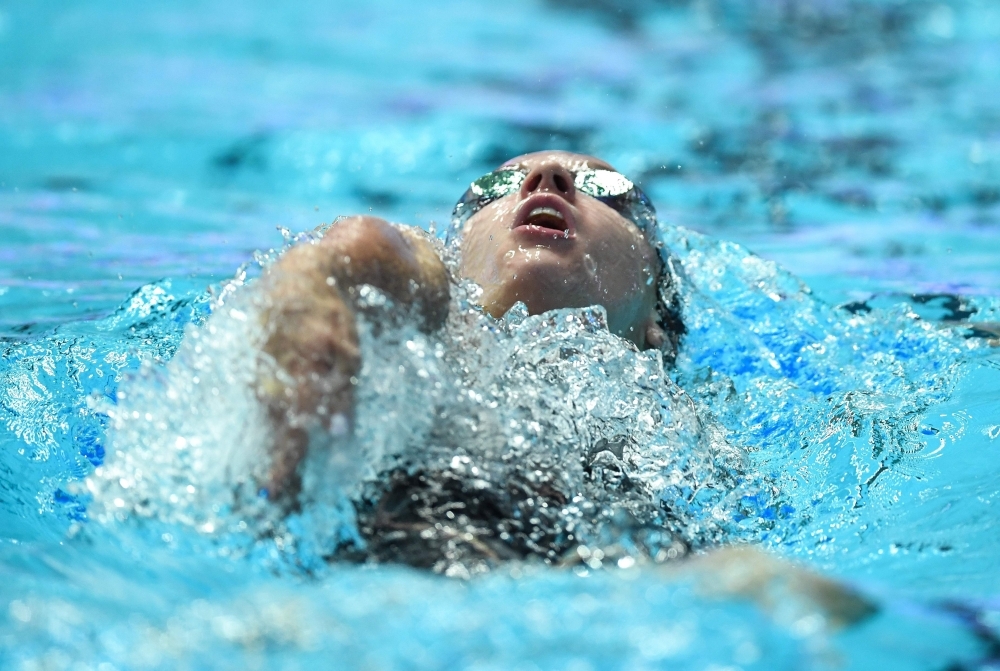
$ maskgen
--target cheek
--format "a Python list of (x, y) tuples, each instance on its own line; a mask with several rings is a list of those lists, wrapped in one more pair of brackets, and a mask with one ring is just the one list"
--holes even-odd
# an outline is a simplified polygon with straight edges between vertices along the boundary
[(602, 285), (602, 293), (621, 301), (644, 301), (648, 294), (655, 294), (655, 278), (656, 268), (654, 252), (643, 239), (628, 232), (622, 231), (601, 240), (591, 253)]
[(463, 238), (461, 248), (460, 275), (481, 283), (485, 272), (494, 265), (491, 261), (492, 242), (478, 231), (469, 231)]
[(593, 258), (600, 261), (598, 269), (601, 275), (609, 280), (616, 280), (620, 282), (631, 282), (642, 274), (643, 268), (648, 265), (644, 248), (645, 243), (635, 239), (626, 232), (616, 232), (616, 234), (604, 236), (592, 244), (590, 253)]
[(481, 283), (483, 280), (492, 279), (496, 274), (503, 256), (502, 246), (505, 239), (503, 233), (509, 229), (507, 221), (512, 215), (512, 208), (510, 204), (499, 201), (488, 206), (471, 218), (467, 223), (462, 236), (460, 274)]

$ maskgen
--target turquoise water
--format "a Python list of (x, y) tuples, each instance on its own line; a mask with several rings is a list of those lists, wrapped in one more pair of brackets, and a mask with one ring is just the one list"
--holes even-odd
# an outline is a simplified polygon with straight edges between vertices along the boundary
[[(0, 667), (16, 669), (335, 668), (629, 669), (646, 668), (992, 668), (1000, 660), (996, 499), (1000, 490), (1000, 360), (987, 335), (953, 322), (1000, 323), (1000, 98), (1000, 11), (989, 2), (649, 2), (369, 3), (365, 7), (213, 1), (120, 6), (111, 2), (0, 4), (0, 562)], [(256, 269), (286, 243), (276, 226), (302, 232), (345, 213), (368, 212), (427, 228), (444, 220), (467, 182), (511, 156), (547, 146), (598, 154), (640, 182), (658, 206), (666, 243), (681, 261), (686, 338), (673, 371), (612, 341), (600, 328), (600, 313), (573, 311), (551, 321), (511, 319), (484, 332), (471, 314), (438, 341), (407, 331), (364, 336), (368, 365), (361, 387), (361, 455), (308, 466), (317, 484), (302, 512), (287, 518), (235, 496), (233, 482), (259, 437), (254, 411), (243, 391), (248, 339), (243, 320)], [(768, 612), (747, 599), (711, 596), (633, 553), (565, 568), (518, 562), (466, 581), (393, 565), (363, 566), (324, 559), (338, 543), (357, 542), (350, 502), (378, 468), (403, 454), (450, 463), (452, 454), (427, 449), (430, 414), (441, 407), (504, 422), (500, 442), (527, 446), (600, 507), (571, 453), (589, 435), (638, 437), (623, 470), (642, 485), (630, 511), (670, 508), (665, 526), (695, 547), (747, 540), (851, 585), (879, 607), (878, 614), (851, 629), (833, 630), (810, 608)], [(465, 406), (435, 395), (464, 356), (450, 338), (475, 334), (485, 342), (482, 379), (456, 382)], [(592, 547), (628, 545), (615, 523), (564, 515)], [(570, 385), (574, 407), (532, 405), (546, 384)], [(488, 472), (503, 475), (489, 444), (463, 452)], [(537, 358), (524, 358), (522, 343), (544, 343)]]

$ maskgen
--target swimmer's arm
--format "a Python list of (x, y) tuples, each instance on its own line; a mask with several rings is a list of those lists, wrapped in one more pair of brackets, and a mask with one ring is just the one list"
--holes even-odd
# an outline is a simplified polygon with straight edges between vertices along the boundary
[(342, 290), (365, 284), (376, 287), (391, 297), (397, 305), (413, 307), (421, 329), (430, 332), (440, 327), (447, 317), (449, 294), (449, 276), (445, 267), (425, 233), (412, 227), (397, 227), (377, 217), (356, 216), (337, 223), (328, 230), (317, 246), (326, 259), (329, 275)]
[(264, 361), (258, 381), (258, 394), (267, 409), (274, 434), (274, 446), (268, 486), (270, 493), (294, 493), (298, 488), (296, 469), (305, 453), (309, 431), (319, 429), (334, 432), (351, 431), (354, 398), (351, 378), (358, 373), (361, 363), (356, 326), (350, 296), (352, 288), (365, 284), (375, 286), (390, 296), (397, 305), (412, 309), (422, 329), (430, 331), (440, 327), (447, 317), (449, 292), (448, 272), (429, 241), (417, 230), (398, 228), (381, 219), (370, 217), (351, 217), (332, 226), (319, 241), (291, 248), (262, 277), (264, 308)]
[(746, 598), (780, 619), (798, 618), (808, 615), (819, 615), (830, 629), (838, 629), (861, 622), (875, 614), (878, 608), (852, 587), (822, 576), (804, 567), (754, 547), (746, 545), (735, 545), (716, 549), (673, 564), (669, 563), (662, 565), (664, 572), (676, 578), (693, 578), (703, 595), (727, 598)]
[(356, 216), (341, 221), (330, 227), (319, 241), (295, 247), (284, 254), (267, 274), (273, 280), (268, 290), (276, 301), (292, 301), (304, 291), (310, 296), (323, 296), (345, 292), (354, 287), (365, 284), (376, 287), (390, 296), (397, 305), (415, 308), (420, 325), (427, 332), (441, 327), (447, 317), (449, 293), (448, 272), (431, 243), (423, 232), (413, 228), (395, 226), (378, 217)]

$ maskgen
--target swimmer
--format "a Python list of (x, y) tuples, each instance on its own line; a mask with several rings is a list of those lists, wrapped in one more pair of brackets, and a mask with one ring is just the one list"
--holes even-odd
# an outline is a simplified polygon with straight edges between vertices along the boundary
[[(481, 286), (480, 307), (497, 319), (520, 301), (532, 315), (556, 309), (600, 305), (606, 310), (608, 330), (640, 349), (659, 348), (671, 363), (684, 328), (678, 314), (668, 256), (656, 245), (655, 211), (642, 191), (607, 163), (595, 157), (548, 150), (514, 158), (474, 182), (455, 207), (448, 239), (460, 249), (459, 275)], [(275, 372), (259, 380), (259, 395), (267, 408), (276, 438), (268, 488), (270, 498), (293, 505), (300, 486), (298, 471), (312, 430), (349, 434), (352, 430), (354, 380), (362, 365), (354, 311), (357, 288), (370, 284), (385, 293), (427, 333), (442, 327), (448, 315), (450, 274), (428, 235), (418, 229), (394, 225), (375, 217), (357, 216), (338, 221), (316, 242), (293, 247), (270, 268), (261, 281), (270, 306), (264, 315), (266, 338), (263, 349)], [(381, 498), (367, 509), (359, 507), (359, 526), (368, 543), (368, 557), (433, 568), (446, 550), (455, 559), (456, 543), (468, 546), (470, 553), (495, 561), (539, 554), (538, 544), (502, 541), (489, 528), (506, 528), (497, 519), (517, 517), (508, 503), (487, 492), (469, 489), (451, 474), (431, 477), (421, 472), (389, 474)], [(766, 611), (801, 616), (818, 613), (833, 628), (863, 620), (876, 611), (855, 591), (750, 547), (720, 548), (663, 570), (671, 579), (692, 580), (704, 593), (753, 600)], [(458, 530), (420, 512), (452, 507), (458, 501), (472, 523)], [(558, 504), (560, 493), (536, 489), (522, 493), (527, 500), (549, 497)], [(579, 555), (568, 552), (557, 563), (570, 565)]]
[[(460, 248), (459, 274), (482, 287), (481, 306), (491, 316), (500, 318), (517, 302), (525, 303), (530, 315), (555, 309), (602, 305), (606, 311), (609, 330), (640, 348), (662, 348), (670, 361), (683, 329), (664, 278), (665, 265), (655, 245), (655, 211), (643, 192), (606, 162), (591, 156), (549, 150), (516, 157), (474, 182), (455, 208), (449, 239)], [(274, 375), (261, 382), (261, 394), (275, 430), (275, 449), (268, 491), (293, 496), (299, 487), (296, 469), (304, 455), (310, 430), (321, 425), (334, 432), (350, 433), (353, 410), (353, 378), (360, 369), (358, 339), (352, 308), (352, 293), (362, 285), (375, 286), (412, 313), (425, 331), (440, 329), (448, 315), (449, 273), (424, 231), (394, 225), (376, 217), (356, 216), (337, 222), (318, 242), (294, 247), (272, 266), (263, 280), (271, 307), (265, 317), (268, 336), (264, 349), (283, 376)]]

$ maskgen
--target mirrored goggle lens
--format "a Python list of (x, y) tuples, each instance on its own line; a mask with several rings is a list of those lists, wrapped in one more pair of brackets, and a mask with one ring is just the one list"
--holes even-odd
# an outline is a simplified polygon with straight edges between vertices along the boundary
[(620, 173), (606, 170), (590, 170), (577, 172), (574, 181), (576, 189), (595, 198), (619, 197), (624, 195), (634, 188), (634, 184)]
[(453, 209), (451, 225), (448, 232), (447, 242), (458, 238), (461, 228), (469, 218), (491, 202), (517, 191), (523, 182), (526, 175), (523, 171), (511, 169), (504, 169), (495, 171), (481, 177), (474, 181), (460, 199)]
[(656, 221), (655, 209), (649, 199), (639, 187), (618, 172), (605, 170), (594, 170), (577, 172), (574, 183), (577, 189), (601, 201), (637, 225), (644, 234), (651, 235), (655, 229)]
[(480, 198), (496, 199), (512, 193), (520, 188), (526, 176), (524, 171), (512, 169), (505, 169), (492, 172), (474, 181), (469, 189)]
[(526, 176), (524, 172), (517, 170), (510, 169), (496, 171), (483, 176), (474, 181), (458, 203), (465, 206), (469, 211), (466, 218), (493, 201), (515, 192), (519, 189)]

